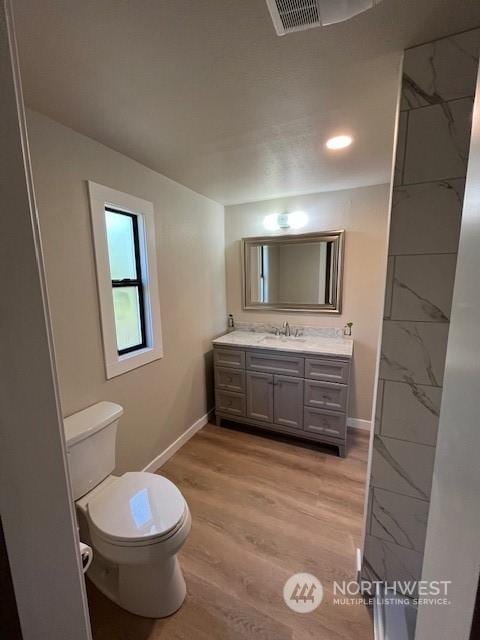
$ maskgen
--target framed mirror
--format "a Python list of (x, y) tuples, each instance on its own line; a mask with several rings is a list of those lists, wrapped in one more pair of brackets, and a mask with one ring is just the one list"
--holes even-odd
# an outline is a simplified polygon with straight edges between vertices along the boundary
[(324, 232), (295, 235), (242, 238), (243, 296), (243, 308), (247, 310), (271, 310), (316, 313), (341, 313), (341, 305), (344, 237), (345, 231)]

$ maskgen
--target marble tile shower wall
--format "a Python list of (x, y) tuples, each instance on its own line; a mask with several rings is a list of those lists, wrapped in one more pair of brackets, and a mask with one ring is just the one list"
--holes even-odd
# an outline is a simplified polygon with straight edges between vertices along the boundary
[(390, 231), (388, 267), (372, 463), (363, 568), (364, 577), (376, 580), (417, 580), (421, 575), (447, 342), (470, 136), (471, 118), (480, 44), (480, 28), (413, 48), (405, 52)]

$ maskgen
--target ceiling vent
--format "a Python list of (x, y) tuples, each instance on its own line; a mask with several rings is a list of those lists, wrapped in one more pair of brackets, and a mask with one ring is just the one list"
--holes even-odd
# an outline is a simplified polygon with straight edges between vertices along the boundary
[(291, 32), (298, 31), (320, 26), (325, 26), (347, 20), (358, 14), (368, 10), (382, 0), (266, 0), (277, 34), (284, 35)]

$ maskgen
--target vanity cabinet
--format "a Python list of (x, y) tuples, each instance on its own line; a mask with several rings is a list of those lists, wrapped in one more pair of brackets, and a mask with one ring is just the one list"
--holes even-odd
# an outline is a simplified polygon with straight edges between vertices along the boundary
[(216, 390), (216, 410), (217, 412), (226, 414), (230, 416), (245, 416), (245, 396), (241, 394), (219, 390)]
[(304, 380), (302, 379), (284, 376), (274, 376), (274, 423), (290, 428), (301, 430), (303, 426), (303, 410)]
[(264, 422), (273, 423), (273, 409), (274, 405), (273, 394), (273, 375), (259, 372), (247, 371), (247, 381), (246, 390), (247, 404), (246, 402), (247, 411), (246, 416), (254, 420), (260, 420)]
[(329, 359), (323, 358), (305, 358), (305, 368), (306, 370), (305, 377), (311, 379), (344, 384), (348, 384), (349, 377), (350, 363), (348, 360), (341, 360), (333, 358)]
[(348, 386), (344, 384), (338, 384), (327, 382), (322, 382), (310, 380), (305, 380), (305, 406), (346, 413), (347, 409), (348, 391)]
[(341, 457), (345, 455), (347, 429), (346, 422), (349, 390), (350, 358), (333, 356), (311, 357), (303, 354), (274, 352), (254, 348), (220, 347), (214, 345), (216, 412), (217, 425), (224, 419), (298, 436), (306, 439), (337, 445)]
[(287, 355), (246, 352), (246, 368), (252, 370), (302, 377), (304, 376), (304, 358)]
[(247, 370), (246, 401), (247, 410), (246, 416), (253, 420), (259, 420), (269, 423), (274, 423), (296, 429), (301, 429), (303, 424), (303, 410), (304, 380), (297, 378), (263, 373)]
[(231, 369), (226, 367), (216, 366), (215, 369), (215, 385), (217, 389), (231, 391), (244, 394), (245, 392), (245, 370)]

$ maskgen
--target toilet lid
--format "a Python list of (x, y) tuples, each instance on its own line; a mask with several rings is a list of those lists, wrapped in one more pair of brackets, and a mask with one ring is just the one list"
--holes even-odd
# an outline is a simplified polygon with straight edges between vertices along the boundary
[(177, 527), (183, 518), (186, 507), (185, 500), (176, 486), (166, 478), (155, 474), (144, 472), (129, 472), (107, 487), (88, 504), (88, 513), (91, 522), (100, 534), (112, 541), (127, 542), (137, 541), (143, 543), (166, 535)]

